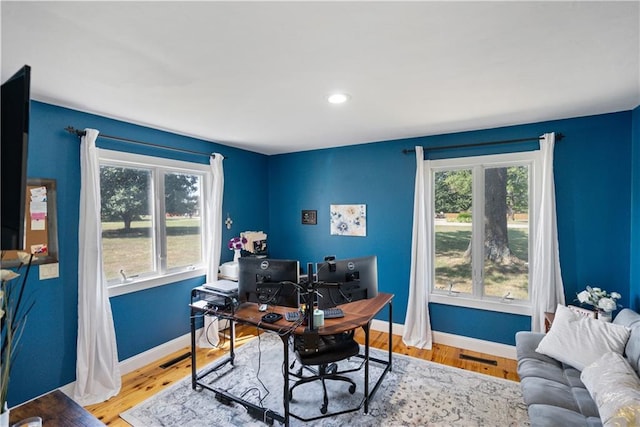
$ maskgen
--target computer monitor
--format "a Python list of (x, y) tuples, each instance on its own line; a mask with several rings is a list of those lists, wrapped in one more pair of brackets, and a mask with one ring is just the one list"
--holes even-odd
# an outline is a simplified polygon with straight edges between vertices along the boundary
[(378, 295), (377, 256), (366, 256), (366, 257), (343, 259), (318, 263), (316, 268), (318, 285), (317, 289), (318, 295), (317, 302), (320, 309), (333, 307), (349, 302), (364, 299), (373, 298)]
[(248, 257), (239, 257), (238, 296), (240, 302), (252, 302), (284, 306), (297, 308), (299, 303), (298, 286), (300, 271), (298, 260), (288, 260)]

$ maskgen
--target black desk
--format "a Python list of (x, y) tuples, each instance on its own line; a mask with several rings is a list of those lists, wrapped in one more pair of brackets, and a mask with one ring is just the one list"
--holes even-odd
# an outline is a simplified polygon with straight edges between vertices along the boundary
[[(392, 370), (392, 294), (379, 293), (377, 297), (344, 304), (340, 306), (345, 315), (343, 318), (325, 319), (323, 327), (318, 328), (319, 335), (332, 335), (362, 327), (365, 333), (364, 355), (357, 356), (364, 359), (364, 397), (359, 406), (339, 413), (352, 412), (364, 407), (364, 413), (368, 412), (369, 403), (388, 371)], [(225, 364), (234, 364), (234, 356), (235, 322), (255, 326), (267, 331), (277, 331), (283, 343), (283, 361), (285, 366), (289, 366), (289, 339), (293, 334), (300, 335), (304, 333), (305, 326), (294, 328), (284, 318), (272, 324), (260, 322), (264, 313), (258, 310), (258, 303), (243, 303), (237, 306), (233, 304), (225, 310), (217, 310), (215, 314), (230, 321), (231, 335), (229, 355), (221, 359), (205, 372), (197, 373), (195, 350), (195, 316), (208, 310), (191, 302), (192, 384), (192, 389), (205, 388), (214, 392), (218, 399), (238, 402), (243, 405), (251, 415), (268, 423), (278, 420), (288, 427), (290, 416), (301, 419), (289, 411), (289, 375), (287, 370), (284, 375), (283, 398), (284, 416), (271, 410), (262, 408), (201, 381), (205, 377)], [(389, 308), (389, 326), (388, 361), (370, 357), (370, 323), (386, 304)], [(383, 372), (371, 390), (369, 390), (369, 361), (373, 361), (384, 366)], [(270, 307), (270, 311), (282, 314), (293, 309), (287, 307)], [(192, 294), (192, 299), (195, 291), (202, 292), (202, 288), (196, 288)], [(317, 417), (321, 418), (337, 414), (333, 413)]]

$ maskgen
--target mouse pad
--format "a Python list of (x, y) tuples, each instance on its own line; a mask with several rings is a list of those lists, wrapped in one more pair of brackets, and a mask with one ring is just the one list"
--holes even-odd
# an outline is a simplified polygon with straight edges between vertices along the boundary
[(266, 323), (273, 323), (281, 319), (282, 319), (282, 315), (281, 315), (277, 313), (268, 313), (263, 316), (261, 320)]

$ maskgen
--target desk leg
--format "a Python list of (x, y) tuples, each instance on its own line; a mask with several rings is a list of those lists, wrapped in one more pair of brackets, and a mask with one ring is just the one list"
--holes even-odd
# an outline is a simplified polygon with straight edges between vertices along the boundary
[(392, 329), (392, 301), (393, 300), (389, 301), (389, 328), (388, 335), (389, 333), (388, 349), (388, 353), (389, 371), (392, 371), (392, 334), (393, 330)]
[(365, 401), (364, 406), (364, 413), (366, 414), (368, 413), (369, 397), (369, 360), (370, 338), (370, 328), (371, 322), (369, 322), (363, 327), (365, 334), (365, 367), (364, 390)]
[(231, 365), (234, 365), (235, 351), (235, 336), (236, 338), (235, 331), (235, 320), (231, 319), (229, 320), (230, 326), (230, 359)]
[(289, 339), (290, 335), (286, 334), (281, 336), (280, 336), (283, 343), (283, 364), (284, 362), (283, 371), (284, 380), (283, 391), (284, 420), (284, 426), (287, 427), (289, 426), (290, 413), (289, 390)]
[[(364, 404), (364, 414), (368, 413), (370, 399), (376, 392), (387, 372), (392, 370), (392, 303), (390, 300), (389, 305), (389, 329), (388, 352), (388, 363), (371, 392), (369, 392), (369, 374), (370, 352), (370, 330), (371, 322), (367, 323), (366, 325), (362, 326), (365, 333), (365, 365)], [(374, 358), (374, 361), (379, 362), (384, 364), (384, 361)]]
[(196, 360), (196, 339), (195, 314), (193, 309), (191, 309), (190, 312), (191, 341), (191, 355), (192, 385), (192, 389), (196, 390), (197, 384), (197, 376), (196, 371), (197, 373)]

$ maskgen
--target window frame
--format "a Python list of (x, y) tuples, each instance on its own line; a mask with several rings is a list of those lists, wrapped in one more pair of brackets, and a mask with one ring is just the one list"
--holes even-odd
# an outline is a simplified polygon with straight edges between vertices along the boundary
[[(531, 274), (535, 263), (533, 245), (538, 213), (536, 208), (539, 204), (541, 186), (540, 161), (539, 150), (522, 152), (429, 160), (425, 160), (426, 178), (435, 183), (435, 173), (441, 171), (448, 170), (471, 169), (473, 173), (472, 189), (473, 207), (477, 201), (482, 202), (482, 209), (472, 209), (472, 253), (484, 253), (483, 237), (484, 233), (484, 173), (479, 174), (479, 178), (476, 178), (477, 170), (485, 171), (487, 168), (529, 165), (529, 258), (528, 262), (529, 280), (529, 300), (507, 300), (497, 297), (483, 295), (484, 256), (473, 258), (472, 263), (472, 294), (451, 294), (446, 290), (435, 289), (435, 225), (431, 236), (433, 252), (429, 253), (431, 264), (430, 302), (477, 309), (524, 315), (531, 315)], [(432, 193), (430, 198), (432, 205), (427, 207), (429, 213), (435, 217), (435, 184), (427, 189)]]
[[(99, 166), (109, 166), (147, 169), (151, 169), (151, 189), (153, 196), (154, 219), (153, 224), (154, 244), (153, 253), (154, 263), (159, 271), (139, 276), (128, 283), (119, 283), (115, 281), (107, 282), (109, 297), (117, 296), (165, 285), (200, 276), (206, 275), (205, 244), (204, 238), (211, 233), (210, 226), (203, 220), (208, 216), (207, 205), (204, 201), (204, 196), (209, 193), (209, 186), (213, 179), (212, 173), (209, 165), (119, 151), (99, 148), (98, 152)], [(166, 230), (164, 226), (160, 228), (157, 214), (164, 211), (164, 184), (164, 179), (159, 178), (168, 173), (179, 173), (201, 175), (200, 202), (202, 259), (200, 264), (182, 268), (166, 269), (166, 254), (162, 254), (166, 249), (166, 244), (157, 245), (159, 239), (166, 239)]]

